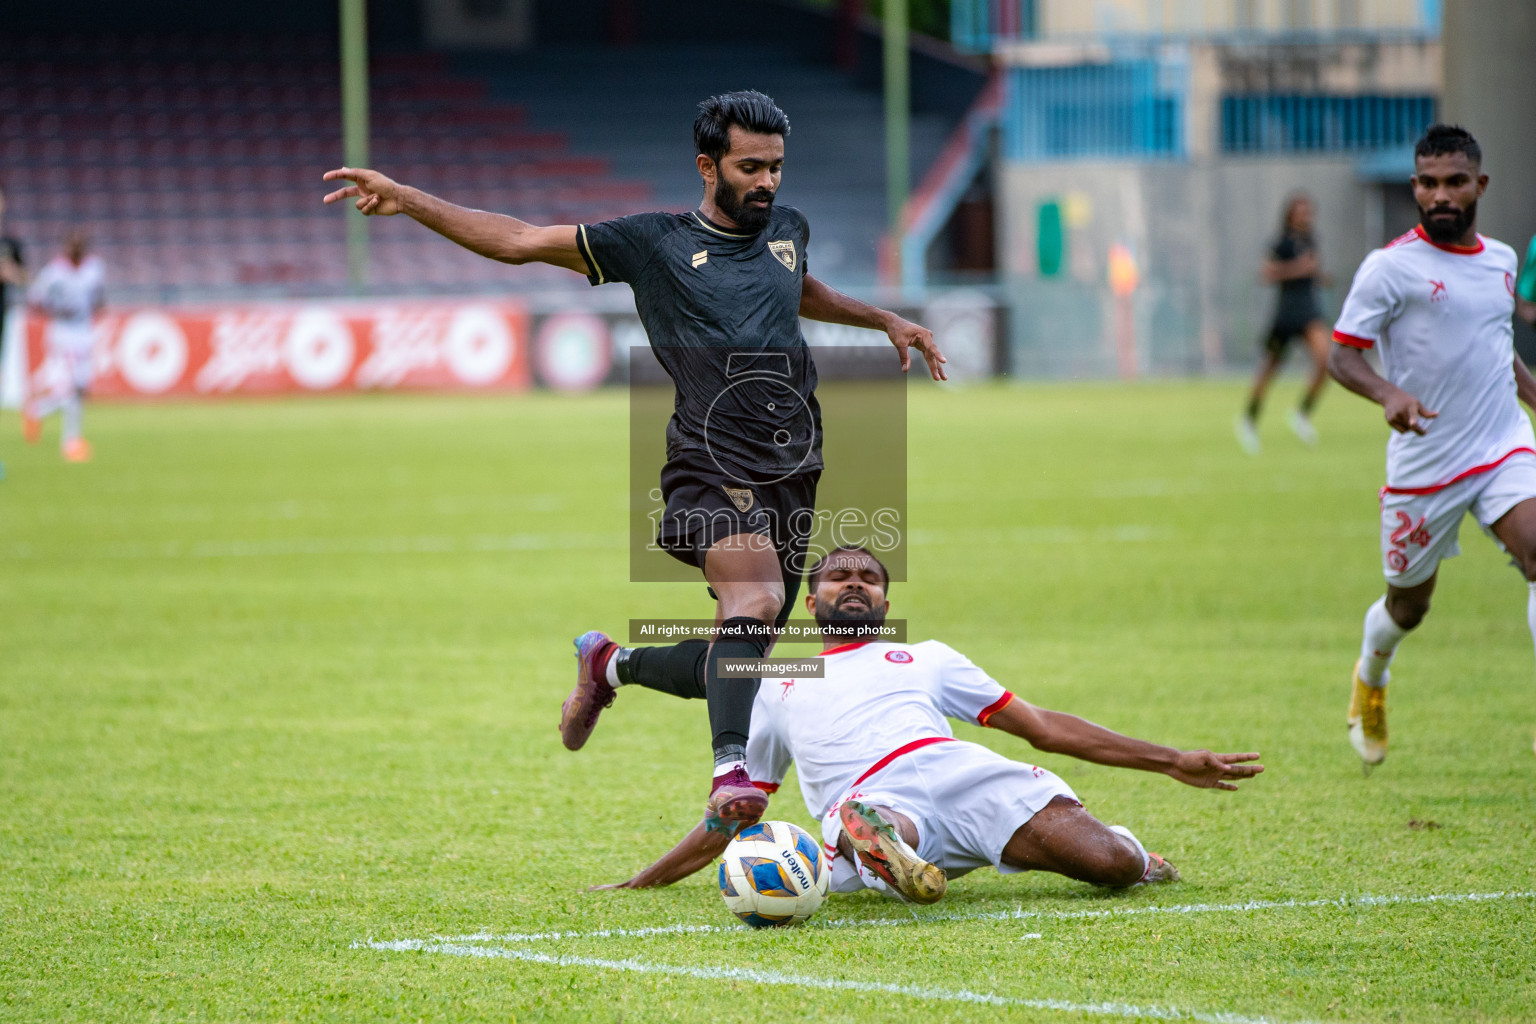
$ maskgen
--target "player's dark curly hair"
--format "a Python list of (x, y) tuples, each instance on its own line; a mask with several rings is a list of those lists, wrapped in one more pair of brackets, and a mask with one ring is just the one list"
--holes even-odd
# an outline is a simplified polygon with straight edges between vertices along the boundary
[(789, 119), (770, 97), (755, 90), (742, 90), (710, 97), (699, 104), (693, 132), (696, 151), (718, 163), (729, 150), (729, 129), (734, 125), (752, 133), (788, 135), (790, 131)]
[(882, 589), (888, 593), (890, 588), (889, 571), (882, 561), (867, 548), (861, 545), (844, 545), (832, 549), (821, 556), (810, 568), (807, 574), (808, 588), (813, 591), (818, 584), (819, 577), (828, 566), (833, 556), (842, 553), (852, 553), (857, 552), (865, 554), (879, 567), (882, 577)]
[(1415, 158), (1463, 153), (1472, 164), (1480, 166), (1482, 154), (1481, 148), (1475, 138), (1465, 129), (1457, 125), (1435, 124), (1426, 129), (1424, 136), (1415, 144)]

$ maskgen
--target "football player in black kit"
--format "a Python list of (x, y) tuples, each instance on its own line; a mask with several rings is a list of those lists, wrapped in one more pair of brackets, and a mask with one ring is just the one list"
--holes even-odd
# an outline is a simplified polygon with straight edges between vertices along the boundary
[(1297, 408), (1291, 412), (1288, 421), (1294, 434), (1306, 444), (1316, 444), (1317, 436), (1310, 417), (1328, 377), (1327, 366), (1329, 338), (1318, 296), (1318, 286), (1327, 282), (1322, 272), (1313, 231), (1315, 213), (1312, 199), (1304, 193), (1296, 193), (1287, 200), (1282, 219), (1282, 231), (1261, 268), (1263, 279), (1278, 286), (1278, 299), (1272, 326), (1263, 340), (1264, 355), (1256, 374), (1247, 404), (1233, 425), (1240, 445), (1248, 454), (1257, 454), (1261, 447), (1256, 424), (1269, 387), (1283, 363), (1291, 342), (1297, 337), (1304, 338), (1313, 366), (1307, 388)]
[(560, 729), (567, 748), (581, 748), (618, 687), (631, 683), (708, 702), (716, 766), (705, 816), (718, 821), (754, 821), (768, 802), (744, 771), (745, 749), (759, 679), (721, 676), (721, 658), (762, 658), (787, 618), (800, 586), (822, 461), (815, 367), (798, 325), (800, 317), (885, 331), (907, 371), (912, 348), (923, 354), (933, 380), (945, 380), (944, 360), (927, 329), (831, 289), (807, 273), (808, 222), (801, 212), (775, 204), (790, 122), (769, 97), (751, 90), (715, 96), (701, 103), (693, 131), (704, 195), (698, 209), (684, 214), (646, 213), (595, 224), (538, 227), (507, 216), (458, 207), (366, 169), (340, 168), (324, 176), (353, 183), (325, 196), (327, 204), (351, 198), (365, 215), (404, 214), (482, 256), (513, 264), (544, 262), (585, 274), (591, 283), (629, 282), (652, 347), (677, 389), (660, 486), (667, 505), (656, 538), (662, 549), (702, 571), (717, 602), (715, 640), (625, 649), (595, 630), (577, 639), (578, 682), (563, 707)]

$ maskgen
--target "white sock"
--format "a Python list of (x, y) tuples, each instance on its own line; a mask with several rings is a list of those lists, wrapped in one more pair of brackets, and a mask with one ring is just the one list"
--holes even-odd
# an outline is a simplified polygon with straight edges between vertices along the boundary
[(82, 402), (78, 392), (71, 390), (64, 400), (62, 409), (63, 415), (62, 441), (66, 444), (81, 437)]
[(1128, 828), (1118, 825), (1110, 825), (1109, 830), (1130, 840), (1141, 855), (1143, 862), (1142, 878), (1144, 879), (1151, 865), (1150, 859), (1143, 845)]
[(730, 773), (738, 768), (745, 772), (747, 763), (743, 760), (732, 760), (734, 761), (718, 762), (715, 766), (713, 776), (715, 778), (719, 778)]
[(1369, 686), (1378, 687), (1387, 685), (1389, 678), (1388, 668), (1398, 645), (1408, 632), (1398, 625), (1391, 617), (1386, 608), (1386, 599), (1384, 595), (1371, 606), (1365, 615), (1359, 674), (1362, 681)]
[(1536, 642), (1536, 582), (1529, 583), (1529, 592), (1527, 612), (1528, 624), (1533, 637), (1533, 642)]
[(840, 893), (855, 893), (867, 887), (860, 872), (861, 865), (856, 861), (851, 862), (839, 854), (830, 860), (831, 872), (829, 891)]
[(612, 687), (617, 688), (624, 685), (618, 675), (618, 665), (620, 650), (615, 650), (608, 659), (605, 672), (606, 681)]

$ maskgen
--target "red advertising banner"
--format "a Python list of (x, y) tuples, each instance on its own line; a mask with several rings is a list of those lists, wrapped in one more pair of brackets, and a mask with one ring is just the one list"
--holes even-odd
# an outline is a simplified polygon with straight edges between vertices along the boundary
[[(92, 396), (102, 397), (214, 396), (237, 393), (328, 392), (375, 389), (521, 390), (530, 386), (529, 317), (523, 305), (503, 300), (455, 302), (327, 303), (171, 308), (120, 308), (99, 317), (94, 327)], [(32, 395), (50, 392), (63, 368), (50, 356), (45, 321), (34, 313), (27, 322), (28, 383)]]

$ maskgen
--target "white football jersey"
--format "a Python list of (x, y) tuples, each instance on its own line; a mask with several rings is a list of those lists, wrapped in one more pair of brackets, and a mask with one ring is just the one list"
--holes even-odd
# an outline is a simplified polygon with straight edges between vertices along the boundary
[(747, 771), (756, 784), (773, 793), (794, 762), (807, 810), (818, 819), (841, 793), (894, 758), (927, 744), (953, 739), (949, 717), (983, 724), (1014, 696), (961, 654), (941, 642), (930, 640), (915, 645), (869, 642), (847, 644), (824, 651), (825, 677), (818, 679), (763, 679), (754, 705), (747, 754)]
[(94, 312), (101, 303), (105, 272), (103, 262), (95, 256), (87, 256), (78, 267), (60, 255), (44, 266), (28, 290), (28, 301), (44, 310), (57, 325), (89, 330)]
[(1334, 341), (1364, 349), (1378, 347), (1385, 377), (1439, 416), (1426, 422), (1426, 434), (1393, 433), (1387, 445), (1387, 489), (1410, 493), (1428, 493), (1491, 467), (1517, 449), (1536, 449), (1531, 423), (1519, 406), (1513, 369), (1513, 318), (1516, 257), (1509, 245), (1481, 236), (1476, 247), (1438, 245), (1419, 227), (1369, 254), (1358, 269), (1333, 333)]

